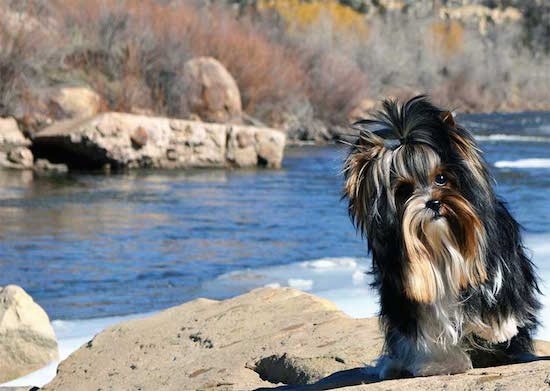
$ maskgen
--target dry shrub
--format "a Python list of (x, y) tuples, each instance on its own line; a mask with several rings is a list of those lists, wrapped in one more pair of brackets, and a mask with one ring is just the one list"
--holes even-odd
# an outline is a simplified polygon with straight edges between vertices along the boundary
[(86, 82), (103, 95), (109, 110), (129, 111), (136, 106), (151, 105), (150, 92), (143, 82), (143, 57), (146, 51), (146, 45), (139, 41), (147, 36), (147, 29), (134, 36), (132, 26), (134, 22), (132, 13), (134, 1), (115, 1), (89, 2), (82, 0), (69, 0), (70, 4), (66, 2), (60, 3), (56, 9), (57, 13), (57, 19), (63, 21), (66, 35), (73, 38), (70, 44), (70, 51), (64, 55), (63, 63), (72, 71), (82, 71)]
[(219, 60), (229, 71), (236, 80), (241, 92), (244, 110), (250, 114), (267, 119), (271, 118), (276, 110), (290, 110), (293, 103), (304, 96), (305, 74), (295, 56), (282, 45), (273, 42), (264, 34), (245, 20), (237, 20), (233, 14), (221, 7), (200, 7), (181, 2), (164, 4), (153, 0), (105, 0), (101, 2), (90, 2), (83, 0), (71, 0), (71, 5), (57, 8), (68, 34), (77, 38), (73, 44), (73, 51), (66, 56), (65, 63), (73, 69), (82, 69), (91, 85), (104, 94), (110, 109), (123, 110), (146, 106), (158, 113), (184, 117), (188, 114), (180, 103), (181, 95), (186, 92), (179, 75), (186, 60), (196, 56), (212, 56)]
[(358, 50), (368, 38), (369, 29), (363, 14), (358, 13), (337, 1), (310, 1), (284, 0), (282, 1), (258, 1), (258, 7), (264, 18), (268, 16), (267, 11), (275, 12), (284, 22), (280, 27), (279, 39), (301, 61), (301, 67), (304, 71), (309, 108), (300, 112), (303, 122), (315, 123), (314, 118), (321, 119), (326, 125), (347, 125), (348, 115), (361, 98), (368, 96), (367, 76), (356, 61)]
[(16, 115), (21, 112), (22, 106), (32, 99), (30, 91), (40, 85), (40, 81), (37, 75), (44, 71), (45, 65), (49, 61), (50, 51), (58, 49), (55, 43), (57, 39), (52, 32), (33, 15), (39, 15), (41, 10), (30, 3), (21, 4), (17, 3), (14, 10), (10, 9), (7, 5), (0, 2), (1, 7), (0, 12), (0, 116)]
[(271, 10), (275, 11), (283, 19), (286, 24), (288, 29), (296, 33), (308, 28), (312, 25), (317, 23), (320, 19), (327, 18), (331, 21), (332, 26), (339, 31), (344, 33), (359, 34), (366, 38), (367, 30), (367, 26), (365, 23), (364, 15), (355, 11), (351, 8), (333, 0), (323, 1), (316, 0), (312, 1), (288, 0), (259, 0), (256, 5), (260, 11)]
[(14, 110), (13, 104), (18, 93), (26, 87), (24, 78), (20, 74), (21, 70), (25, 68), (25, 63), (29, 54), (27, 37), (22, 32), (13, 36), (1, 28), (0, 33), (0, 116), (9, 116)]
[(348, 57), (335, 51), (333, 52), (324, 52), (318, 53), (310, 58), (309, 63), (309, 98), (315, 109), (316, 117), (322, 119), (324, 122), (335, 125), (342, 125), (346, 124), (350, 111), (358, 104), (360, 99), (364, 98), (368, 95), (367, 78), (357, 64)]
[(449, 58), (461, 51), (464, 43), (464, 28), (461, 23), (455, 20), (445, 20), (443, 21), (436, 21), (431, 25), (430, 32), (430, 37), (436, 45), (435, 50), (442, 50), (445, 56)]
[(366, 34), (366, 26), (361, 16), (335, 1), (306, 3), (291, 1), (278, 3), (289, 17), (298, 9), (298, 24), (302, 30), (298, 35), (290, 36), (287, 29), (293, 23), (289, 18), (282, 27), (270, 25), (271, 20), (261, 13), (249, 15), (243, 13), (239, 17), (223, 6), (203, 6), (194, 2), (166, 2), (151, 0), (104, 0), (97, 2), (82, 0), (53, 0), (47, 8), (48, 16), (56, 21), (64, 49), (57, 51), (58, 61), (65, 68), (56, 75), (56, 82), (82, 82), (88, 84), (103, 96), (106, 110), (131, 111), (152, 111), (158, 114), (182, 117), (189, 116), (180, 100), (187, 89), (180, 76), (185, 61), (197, 56), (212, 56), (219, 60), (229, 71), (236, 80), (240, 90), (244, 111), (272, 125), (283, 124), (287, 115), (310, 122), (315, 116), (329, 123), (343, 123), (358, 91), (364, 90), (366, 78), (353, 59), (347, 58), (339, 48), (348, 44), (348, 36), (353, 29)]
[(197, 56), (212, 56), (219, 60), (235, 78), (239, 87), (245, 112), (272, 125), (285, 124), (290, 117), (302, 128), (303, 123), (325, 123), (318, 126), (345, 124), (349, 111), (361, 99), (428, 91), (459, 109), (492, 109), (527, 106), (543, 101), (548, 96), (548, 56), (530, 54), (521, 47), (522, 34), (521, 25), (489, 25), (483, 37), (473, 24), (454, 20), (435, 20), (426, 2), (410, 3), (405, 12), (388, 10), (378, 13), (373, 7), (368, 15), (358, 13), (334, 0), (271, 0), (241, 1), (238, 8), (226, 5), (227, 1), (105, 0), (98, 1), (76, 0), (25, 0), (0, 0), (0, 15), (14, 9), (48, 25), (49, 39), (12, 28), (0, 31), (0, 114), (6, 115), (16, 111), (21, 102), (30, 99), (29, 87), (59, 83), (87, 83), (103, 96), (106, 110), (140, 111), (179, 117), (189, 116), (181, 100), (186, 88), (180, 74), (186, 61)]

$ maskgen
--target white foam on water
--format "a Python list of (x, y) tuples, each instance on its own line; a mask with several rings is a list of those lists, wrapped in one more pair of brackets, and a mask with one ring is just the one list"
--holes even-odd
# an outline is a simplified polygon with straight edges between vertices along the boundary
[(352, 268), (357, 266), (357, 262), (356, 259), (348, 257), (343, 257), (339, 258), (326, 258), (310, 261), (301, 262), (300, 265), (305, 268), (320, 269), (337, 269), (343, 267), (345, 268), (350, 267)]
[(362, 271), (357, 270), (353, 272), (352, 277), (352, 281), (354, 285), (364, 285), (365, 283), (366, 277), (366, 273)]
[(308, 279), (290, 278), (288, 280), (288, 286), (301, 290), (306, 291), (311, 291), (314, 283), (313, 280)]
[(522, 159), (511, 161), (498, 161), (494, 163), (494, 166), (498, 168), (550, 168), (550, 159), (540, 158), (532, 158), (528, 159)]
[(489, 135), (476, 135), (474, 136), (477, 141), (489, 141), (510, 142), (541, 142), (550, 143), (550, 137), (538, 136), (523, 135), (509, 134), (493, 134)]
[[(241, 286), (247, 290), (263, 286), (279, 287), (292, 285), (305, 287), (311, 293), (334, 302), (340, 309), (350, 316), (357, 318), (377, 316), (379, 308), (377, 293), (369, 287), (372, 277), (366, 274), (370, 267), (370, 259), (364, 258), (339, 257), (341, 258), (326, 258), (291, 264), (252, 270), (237, 271), (223, 275), (209, 282), (213, 286), (219, 286), (229, 289)], [(128, 316), (86, 320), (62, 321), (52, 321), (58, 340), (61, 359), (65, 359), (70, 354), (93, 338), (93, 336), (108, 326), (127, 320), (150, 316), (151, 313)], [(550, 340), (550, 234), (526, 235), (526, 244), (533, 257), (541, 282), (540, 287), (544, 295), (540, 298), (543, 305), (540, 315), (541, 325), (535, 337), (539, 339)], [(58, 362), (26, 376), (0, 385), (13, 387), (22, 386), (43, 386), (54, 378)]]

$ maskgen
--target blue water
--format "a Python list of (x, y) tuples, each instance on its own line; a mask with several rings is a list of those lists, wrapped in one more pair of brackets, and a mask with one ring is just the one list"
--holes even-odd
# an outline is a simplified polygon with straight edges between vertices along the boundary
[[(13, 283), (25, 288), (53, 319), (79, 319), (148, 312), (178, 304), (205, 294), (205, 285), (209, 285), (209, 294), (221, 298), (235, 293), (221, 289), (212, 291), (212, 281), (218, 276), (236, 270), (260, 268), (328, 257), (365, 257), (365, 246), (347, 218), (345, 202), (340, 201), (342, 178), (340, 170), (347, 148), (340, 146), (290, 148), (286, 151), (283, 170), (234, 170), (150, 171), (108, 176), (83, 174), (54, 178), (37, 177), (27, 172), (0, 172), (0, 286)], [(480, 138), (480, 144), (495, 176), (498, 191), (508, 202), (511, 209), (528, 234), (533, 236), (550, 234), (550, 112), (506, 115), (480, 115), (464, 117), (464, 121)], [(548, 165), (539, 168), (493, 167), (499, 161), (518, 161), (531, 158), (548, 159)], [(506, 141), (491, 139), (496, 134), (508, 135)]]

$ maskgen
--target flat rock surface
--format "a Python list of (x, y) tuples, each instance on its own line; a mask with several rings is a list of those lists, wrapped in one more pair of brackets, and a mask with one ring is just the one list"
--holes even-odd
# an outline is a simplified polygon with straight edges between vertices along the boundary
[[(377, 318), (353, 319), (341, 312), (329, 301), (289, 288), (261, 288), (241, 296), (223, 301), (200, 299), (169, 309), (149, 318), (125, 322), (106, 329), (60, 364), (57, 377), (43, 390), (248, 390), (260, 388), (311, 390), (334, 388), (376, 390), (421, 390), (430, 389), (463, 390), (546, 389), (550, 387), (550, 363), (546, 361), (474, 370), (462, 375), (397, 380), (358, 385), (376, 379), (363, 368), (379, 356), (382, 346), (382, 337), (379, 332)], [(538, 345), (540, 355), (550, 351), (549, 343), (543, 342)], [(285, 383), (304, 384), (317, 382), (317, 384), (288, 388)]]
[(86, 169), (100, 169), (108, 166), (116, 169), (127, 168), (154, 168), (229, 167), (249, 167), (260, 166), (274, 168), (280, 167), (282, 162), (286, 137), (282, 132), (275, 129), (239, 125), (208, 123), (121, 113), (103, 113), (89, 118), (60, 121), (40, 131), (33, 136), (33, 149), (36, 153), (36, 157), (47, 159), (53, 163), (65, 163), (69, 168)]

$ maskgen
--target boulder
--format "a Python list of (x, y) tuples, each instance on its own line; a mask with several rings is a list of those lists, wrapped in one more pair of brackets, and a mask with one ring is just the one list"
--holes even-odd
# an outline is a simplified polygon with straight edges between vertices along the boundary
[(185, 63), (182, 72), (182, 77), (185, 88), (185, 92), (184, 103), (188, 111), (197, 115), (204, 121), (221, 123), (232, 122), (241, 123), (242, 107), (240, 93), (237, 84), (234, 79), (222, 64), (214, 58), (208, 57), (200, 57), (192, 59)]
[(81, 86), (60, 86), (49, 88), (44, 94), (47, 100), (47, 104), (50, 114), (54, 119), (77, 118), (84, 118), (92, 116), (99, 112), (101, 105), (101, 97), (89, 87)]
[(208, 123), (119, 113), (103, 113), (91, 118), (59, 122), (35, 134), (33, 138), (33, 148), (38, 158), (44, 158), (53, 163), (65, 163), (69, 168), (88, 169), (98, 169), (109, 167), (114, 169), (137, 168), (181, 168), (200, 167), (253, 166), (280, 167), (282, 160), (285, 143), (285, 135), (276, 129)]
[(33, 155), (29, 148), (31, 143), (29, 139), (26, 138), (20, 130), (15, 119), (11, 118), (0, 118), (0, 168), (28, 169), (33, 167)]
[(9, 163), (14, 164), (18, 168), (32, 168), (34, 159), (31, 150), (25, 147), (14, 147), (8, 151), (6, 156)]
[(0, 147), (13, 146), (29, 146), (31, 143), (23, 134), (19, 128), (17, 123), (14, 118), (9, 117), (7, 118), (0, 118)]
[[(145, 390), (222, 389), (242, 390), (271, 385), (286, 379), (305, 379), (312, 381), (339, 370), (363, 365), (378, 354), (382, 341), (378, 333), (376, 319), (354, 320), (341, 313), (333, 303), (289, 288), (273, 289), (266, 287), (235, 298), (222, 301), (199, 299), (168, 310), (149, 318), (121, 323), (102, 332), (60, 364), (56, 378), (44, 390), (141, 389)], [(360, 345), (356, 341), (371, 341)]]
[(66, 174), (68, 171), (68, 166), (62, 163), (60, 164), (54, 164), (45, 159), (37, 159), (35, 163), (33, 168), (35, 173), (39, 175), (49, 175)]
[(13, 285), (9, 285), (0, 289), (0, 383), (28, 374), (58, 359), (58, 350), (56, 338), (48, 317), (42, 308), (20, 287)]
[(379, 331), (377, 318), (353, 319), (341, 312), (329, 301), (289, 288), (260, 288), (238, 297), (221, 301), (200, 299), (169, 309), (149, 318), (125, 322), (111, 327), (100, 333), (59, 365), (57, 376), (42, 390), (117, 390), (130, 389), (153, 390), (211, 389), (216, 390), (249, 390), (261, 387), (268, 389), (281, 384), (311, 384), (305, 390), (316, 390), (355, 385), (371, 382), (375, 384), (358, 386), (357, 389), (389, 390), (464, 389), (495, 389), (501, 384), (519, 388), (523, 385), (544, 388), (550, 363), (542, 361), (533, 363), (494, 368), (476, 369), (462, 375), (396, 380), (379, 383), (373, 367), (364, 367), (374, 362), (381, 352), (383, 339)]
[(95, 91), (88, 87), (82, 86), (60, 85), (34, 89), (26, 95), (25, 100), (18, 105), (15, 115), (23, 131), (27, 134), (33, 135), (40, 130), (55, 123), (57, 121), (71, 119), (80, 119), (92, 116), (98, 113), (101, 108), (101, 98)]
[(231, 164), (238, 167), (262, 166), (272, 168), (277, 168), (281, 165), (285, 143), (285, 137), (281, 137), (282, 133), (278, 132), (267, 131), (266, 128), (261, 128), (249, 126), (233, 126), (228, 129), (227, 152), (227, 161)]

